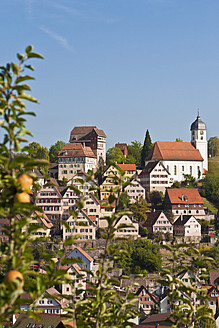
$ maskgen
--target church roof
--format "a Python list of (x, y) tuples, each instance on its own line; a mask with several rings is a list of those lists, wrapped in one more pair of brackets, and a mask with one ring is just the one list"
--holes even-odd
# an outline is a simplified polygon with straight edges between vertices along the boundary
[(202, 121), (201, 120), (199, 114), (198, 115), (196, 119), (191, 125), (190, 131), (191, 130), (206, 130), (206, 124)]
[(203, 159), (198, 149), (197, 149), (189, 142), (164, 142), (156, 141), (151, 151), (147, 157), (146, 160), (147, 161), (151, 160), (156, 161), (161, 160), (180, 161), (203, 161)]

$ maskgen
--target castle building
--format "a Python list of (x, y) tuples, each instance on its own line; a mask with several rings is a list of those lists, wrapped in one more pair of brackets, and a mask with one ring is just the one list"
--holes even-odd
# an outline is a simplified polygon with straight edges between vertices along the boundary
[(69, 180), (75, 175), (81, 171), (86, 172), (86, 174), (89, 170), (93, 170), (96, 169), (97, 163), (96, 156), (91, 148), (80, 143), (67, 143), (58, 154), (58, 179), (61, 180), (65, 177), (68, 181)]
[(81, 126), (77, 127), (74, 127), (70, 134), (70, 138), (69, 142), (72, 143), (80, 143), (85, 147), (90, 147), (94, 153), (97, 159), (97, 166), (103, 165), (106, 161), (106, 136), (103, 130), (99, 129), (95, 126)]
[(206, 132), (206, 127), (205, 123), (200, 120), (200, 117), (198, 113), (197, 119), (192, 123), (191, 128), (191, 142), (164, 142), (156, 141), (151, 151), (147, 157), (145, 163), (145, 167), (149, 163), (157, 161), (160, 161), (170, 174), (170, 182), (180, 181), (184, 180), (184, 175), (189, 174), (196, 178), (197, 180), (202, 178), (203, 175), (208, 168), (207, 162), (208, 158), (208, 154)]

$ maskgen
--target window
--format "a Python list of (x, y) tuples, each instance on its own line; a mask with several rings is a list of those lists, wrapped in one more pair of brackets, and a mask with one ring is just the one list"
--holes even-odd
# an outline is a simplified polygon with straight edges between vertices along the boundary
[(192, 175), (192, 166), (190, 166), (190, 175)]
[(174, 167), (174, 175), (177, 175), (177, 168), (175, 164)]

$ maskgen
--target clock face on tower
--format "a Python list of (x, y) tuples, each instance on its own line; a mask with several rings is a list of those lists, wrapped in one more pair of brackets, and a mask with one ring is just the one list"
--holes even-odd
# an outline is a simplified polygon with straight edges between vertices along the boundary
[(203, 135), (203, 131), (200, 131), (200, 134)]

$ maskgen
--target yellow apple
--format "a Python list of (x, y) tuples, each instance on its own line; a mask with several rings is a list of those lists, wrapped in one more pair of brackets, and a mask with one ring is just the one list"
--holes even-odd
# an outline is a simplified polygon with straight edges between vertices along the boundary
[(15, 198), (16, 201), (20, 203), (30, 203), (30, 197), (28, 193), (26, 192), (22, 192), (20, 193), (16, 193)]
[(31, 191), (31, 187), (33, 183), (33, 179), (28, 175), (27, 174), (24, 174), (20, 175), (17, 179), (17, 180), (21, 186), (23, 190), (29, 193)]
[(23, 288), (24, 284), (24, 279), (23, 274), (16, 270), (11, 270), (10, 273), (9, 271), (5, 277), (5, 283), (9, 285), (10, 287), (14, 287), (15, 284), (17, 287), (17, 289), (19, 289)]

